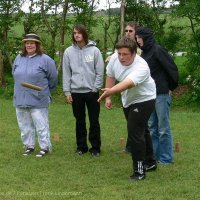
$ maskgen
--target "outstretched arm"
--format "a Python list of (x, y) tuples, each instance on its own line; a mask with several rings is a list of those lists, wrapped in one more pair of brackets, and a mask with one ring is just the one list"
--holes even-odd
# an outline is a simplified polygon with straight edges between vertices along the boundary
[(117, 84), (111, 88), (104, 88), (102, 89), (103, 93), (99, 98), (98, 101), (99, 102), (104, 98), (109, 97), (117, 93), (119, 93), (127, 89), (131, 88), (135, 86), (132, 80), (128, 79), (126, 79), (121, 82)]

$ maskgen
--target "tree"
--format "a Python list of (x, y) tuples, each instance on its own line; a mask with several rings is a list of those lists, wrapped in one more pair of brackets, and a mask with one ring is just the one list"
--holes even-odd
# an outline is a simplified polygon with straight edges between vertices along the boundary
[(82, 24), (86, 26), (89, 33), (91, 33), (91, 29), (94, 25), (95, 27), (96, 21), (94, 19), (94, 9), (95, 9), (97, 4), (95, 0), (81, 0), (83, 1), (75, 0), (71, 0), (70, 8), (69, 6), (71, 12), (72, 12), (75, 17), (75, 19), (74, 23), (78, 23)]
[(40, 3), (40, 10), (44, 25), (46, 26), (47, 30), (51, 37), (50, 41), (50, 43), (48, 38), (48, 43), (46, 40), (46, 44), (50, 44), (49, 49), (48, 47), (49, 51), (48, 54), (53, 58), (55, 57), (56, 51), (56, 44), (55, 46), (56, 41), (56, 37), (59, 31), (60, 26), (60, 22), (59, 24), (61, 18), (59, 14), (60, 2), (61, 1), (55, 0), (41, 0)]
[(42, 19), (41, 14), (36, 11), (36, 10), (38, 6), (38, 1), (34, 0), (29, 0), (29, 9), (25, 12), (23, 12), (23, 16), (22, 20), (23, 24), (24, 32), (25, 35), (29, 33), (36, 33), (44, 27), (42, 21)]
[(63, 8), (63, 11), (61, 16), (61, 20), (60, 35), (60, 42), (61, 46), (60, 44), (59, 54), (59, 58), (58, 69), (57, 67), (58, 73), (62, 68), (63, 55), (64, 51), (65, 37), (65, 29), (66, 17), (68, 10), (69, 2), (68, 0), (64, 0), (62, 8)]
[(124, 18), (125, 14), (125, 10), (126, 0), (122, 0), (121, 2), (120, 15), (120, 36), (122, 37), (124, 33), (124, 20), (125, 16)]
[(0, 59), (1, 66), (0, 67), (0, 88), (4, 83), (4, 74), (7, 66), (8, 69), (12, 64), (11, 58), (10, 55), (13, 50), (12, 48), (14, 46), (9, 38), (9, 34), (11, 34), (12, 33), (11, 28), (16, 24), (19, 19), (21, 12), (20, 14), (19, 8), (20, 8), (23, 1), (18, 0), (12, 1), (13, 0), (7, 1), (8, 0), (4, 0), (0, 1), (0, 50), (1, 54)]
[[(107, 0), (106, 3), (106, 9), (103, 16), (101, 17), (99, 21), (103, 28), (104, 35), (103, 36), (103, 51), (104, 57), (108, 47), (108, 39), (110, 40), (113, 46), (112, 52), (113, 50), (114, 52), (114, 47), (117, 40), (118, 42), (118, 38), (120, 29), (119, 22), (120, 20), (119, 13), (113, 13), (111, 7), (112, 4), (115, 3), (115, 2), (111, 0)], [(114, 32), (113, 30), (112, 37), (110, 31), (114, 26)], [(113, 39), (113, 35), (115, 36)]]
[(181, 28), (184, 29), (190, 29), (187, 36), (184, 42), (187, 47), (187, 59), (186, 64), (185, 62), (188, 72), (188, 76), (187, 80), (191, 87), (192, 95), (191, 99), (195, 101), (199, 101), (200, 99), (200, 1), (198, 0), (181, 0), (177, 1), (179, 2), (178, 6), (176, 6), (176, 11), (174, 14), (174, 16), (182, 18), (188, 19), (189, 22), (187, 26)]

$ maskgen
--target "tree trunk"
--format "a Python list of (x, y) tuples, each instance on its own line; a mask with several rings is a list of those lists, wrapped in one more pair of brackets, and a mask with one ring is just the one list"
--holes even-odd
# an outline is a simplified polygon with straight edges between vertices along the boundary
[(122, 38), (124, 31), (124, 18), (125, 8), (126, 0), (122, 0), (121, 2), (120, 15), (120, 28), (121, 32), (120, 30), (120, 35)]
[(57, 69), (57, 70), (59, 73), (62, 69), (63, 56), (65, 48), (64, 46), (65, 40), (65, 27), (66, 17), (68, 9), (69, 1), (67, 0), (64, 1), (63, 10), (61, 24), (60, 37), (61, 49), (60, 47), (59, 54), (59, 61)]
[(4, 86), (3, 85), (4, 80), (3, 79), (4, 75), (3, 77), (4, 71), (3, 58), (2, 52), (0, 49), (0, 87)]

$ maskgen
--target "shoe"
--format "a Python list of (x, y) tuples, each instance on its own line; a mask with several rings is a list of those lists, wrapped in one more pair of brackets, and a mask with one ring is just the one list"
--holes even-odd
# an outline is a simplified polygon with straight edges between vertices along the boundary
[(156, 162), (160, 165), (167, 165), (175, 163), (173, 162), (175, 161), (167, 162), (158, 161)]
[(97, 149), (90, 148), (89, 151), (92, 157), (99, 157), (100, 155), (100, 150), (95, 150)]
[(83, 151), (78, 149), (75, 151), (75, 154), (79, 155), (83, 155), (83, 154), (87, 153), (87, 151)]
[(37, 155), (35, 156), (38, 157), (43, 157), (48, 154), (48, 150), (41, 149)]
[(145, 178), (145, 174), (142, 174), (136, 173), (132, 175), (129, 177), (130, 182), (131, 181), (133, 181), (144, 180)]
[(23, 154), (25, 156), (32, 154), (34, 151), (34, 149), (32, 148), (26, 148), (26, 149)]
[(100, 155), (100, 153), (96, 151), (92, 151), (94, 152), (91, 152), (91, 155), (94, 157), (99, 157)]
[(144, 168), (146, 172), (152, 171), (155, 171), (157, 168), (157, 164), (155, 163), (151, 163), (153, 164), (146, 164), (145, 163)]

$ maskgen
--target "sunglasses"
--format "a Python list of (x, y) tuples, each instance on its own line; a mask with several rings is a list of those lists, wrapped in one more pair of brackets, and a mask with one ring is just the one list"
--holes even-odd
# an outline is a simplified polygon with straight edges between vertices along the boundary
[(132, 30), (125, 30), (125, 32), (129, 32), (132, 33), (134, 31)]

